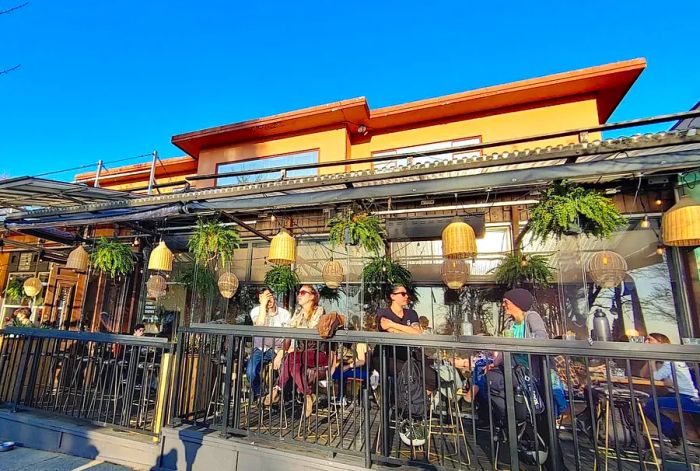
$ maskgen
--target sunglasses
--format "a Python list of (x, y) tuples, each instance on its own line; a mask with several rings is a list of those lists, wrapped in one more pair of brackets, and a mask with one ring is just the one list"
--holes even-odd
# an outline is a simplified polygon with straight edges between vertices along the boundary
[(306, 295), (309, 294), (313, 294), (309, 291), (304, 290), (300, 290), (298, 294), (300, 296)]
[(408, 295), (408, 293), (404, 291), (405, 292), (395, 292), (391, 294), (394, 295), (402, 295), (400, 296), (407, 297)]

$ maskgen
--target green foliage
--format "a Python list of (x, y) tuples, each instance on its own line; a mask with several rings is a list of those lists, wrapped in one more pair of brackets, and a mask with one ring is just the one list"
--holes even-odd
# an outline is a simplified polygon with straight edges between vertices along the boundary
[(340, 299), (340, 288), (334, 289), (330, 288), (324, 284), (318, 288), (319, 296), (321, 300), (325, 300), (329, 302), (338, 302)]
[(218, 221), (204, 221), (198, 218), (197, 227), (188, 242), (188, 249), (192, 253), (197, 264), (204, 266), (210, 262), (218, 258), (223, 264), (233, 260), (234, 250), (240, 246), (241, 240), (240, 236), (235, 229), (225, 226)]
[(130, 245), (126, 245), (116, 241), (110, 241), (103, 237), (97, 240), (94, 251), (90, 255), (92, 267), (97, 270), (109, 275), (113, 278), (119, 275), (125, 275), (133, 271), (135, 260)]
[(559, 238), (563, 235), (574, 233), (578, 233), (602, 239), (608, 237), (617, 229), (625, 224), (626, 220), (617, 209), (611, 200), (598, 192), (586, 189), (578, 185), (565, 181), (553, 185), (547, 189), (542, 199), (530, 209), (530, 215), (526, 230), (531, 232), (534, 238), (543, 240), (552, 235)]
[(375, 308), (380, 306), (382, 301), (388, 299), (390, 293), (393, 285), (401, 285), (405, 286), (411, 301), (416, 302), (418, 296), (415, 287), (412, 282), (412, 276), (409, 270), (399, 263), (391, 260), (385, 257), (375, 257), (364, 267), (362, 275), (365, 288), (365, 297)]
[(285, 295), (295, 291), (300, 282), (297, 273), (288, 265), (274, 265), (266, 274), (264, 280), (265, 285), (269, 287), (276, 295)]
[(331, 219), (327, 224), (329, 228), (329, 241), (333, 246), (345, 244), (345, 233), (347, 228), (350, 245), (358, 245), (370, 252), (378, 254), (385, 245), (382, 238), (383, 230), (381, 227), (381, 219), (364, 211), (357, 204), (353, 206)]
[(11, 278), (8, 282), (4, 291), (5, 301), (11, 303), (20, 302), (25, 297), (23, 289), (23, 281), (17, 278)]
[(176, 281), (177, 281), (186, 285), (194, 292), (206, 296), (218, 290), (217, 280), (214, 273), (208, 267), (194, 263), (181, 270), (176, 276)]
[(539, 255), (525, 255), (518, 253), (510, 253), (506, 257), (495, 270), (495, 274), (496, 282), (501, 285), (512, 287), (528, 284), (539, 287), (543, 287), (548, 285), (554, 280), (554, 273), (552, 267), (548, 265), (549, 259), (547, 256)]

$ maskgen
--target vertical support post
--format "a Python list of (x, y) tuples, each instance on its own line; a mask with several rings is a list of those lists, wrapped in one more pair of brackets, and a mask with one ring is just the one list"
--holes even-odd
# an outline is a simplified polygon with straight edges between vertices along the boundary
[(153, 155), (150, 171), (148, 186), (147, 195), (151, 196), (154, 182), (155, 170), (156, 162), (158, 158), (158, 154), (157, 151), (153, 151), (152, 155)]
[(170, 369), (169, 369), (171, 353), (170, 351), (164, 351), (161, 358), (159, 382), (158, 387), (158, 394), (153, 425), (153, 431), (155, 435), (152, 441), (156, 442), (160, 439), (159, 435), (163, 424), (165, 406), (168, 398), (168, 387), (170, 383)]
[(508, 430), (508, 440), (510, 451), (511, 469), (515, 470), (519, 469), (518, 442), (516, 427), (516, 420), (513, 375), (513, 370), (512, 357), (510, 352), (503, 352), (503, 367), (505, 386), (506, 409)]
[(94, 187), (99, 188), (100, 186), (99, 181), (101, 173), (101, 171), (103, 167), (103, 161), (99, 160), (97, 164), (96, 172), (95, 174)]

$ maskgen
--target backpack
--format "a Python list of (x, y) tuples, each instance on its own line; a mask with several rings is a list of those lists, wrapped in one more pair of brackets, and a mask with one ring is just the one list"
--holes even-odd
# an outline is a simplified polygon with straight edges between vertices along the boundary
[(396, 404), (398, 414), (403, 416), (417, 419), (421, 419), (425, 417), (427, 406), (426, 395), (423, 389), (423, 373), (421, 369), (421, 363), (414, 358), (410, 358), (404, 363), (399, 372), (396, 379), (397, 385), (397, 393)]
[(520, 393), (524, 398), (530, 412), (538, 415), (545, 411), (545, 405), (539, 392), (534, 378), (532, 378), (528, 369), (520, 365), (515, 365), (513, 368), (513, 375), (516, 391)]
[(318, 332), (321, 338), (325, 339), (332, 338), (335, 334), (337, 330), (345, 325), (345, 317), (341, 314), (334, 311), (330, 313), (322, 315), (319, 320), (317, 327)]

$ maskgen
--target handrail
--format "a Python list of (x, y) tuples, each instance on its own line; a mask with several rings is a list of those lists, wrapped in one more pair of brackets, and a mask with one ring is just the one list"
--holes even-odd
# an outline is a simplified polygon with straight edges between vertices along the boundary
[(104, 343), (117, 343), (141, 346), (162, 346), (169, 343), (167, 339), (162, 338), (144, 337), (138, 337), (130, 335), (106, 333), (71, 331), (55, 329), (46, 329), (27, 327), (6, 327), (0, 330), (0, 335), (7, 334), (19, 335), (43, 338), (50, 338), (64, 340), (71, 340), (92, 341)]

